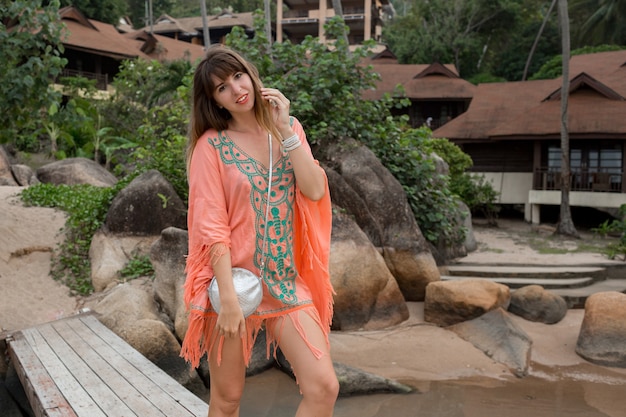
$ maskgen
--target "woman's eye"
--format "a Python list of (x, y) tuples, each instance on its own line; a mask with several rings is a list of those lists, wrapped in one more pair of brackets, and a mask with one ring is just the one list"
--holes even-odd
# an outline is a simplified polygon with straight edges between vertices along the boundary
[(234, 77), (235, 79), (239, 79), (243, 74), (241, 72), (237, 72), (239, 73), (236, 73)]

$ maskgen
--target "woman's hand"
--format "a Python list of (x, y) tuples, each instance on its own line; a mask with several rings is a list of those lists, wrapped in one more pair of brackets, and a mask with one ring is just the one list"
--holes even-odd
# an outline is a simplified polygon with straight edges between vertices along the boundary
[(221, 306), (216, 325), (216, 329), (219, 335), (229, 338), (238, 336), (240, 337), (244, 337), (246, 332), (245, 321), (242, 310), (236, 298), (234, 301), (221, 300)]
[(285, 139), (291, 131), (289, 116), (290, 102), (279, 90), (272, 88), (261, 88), (261, 92), (263, 99), (269, 103), (277, 127)]

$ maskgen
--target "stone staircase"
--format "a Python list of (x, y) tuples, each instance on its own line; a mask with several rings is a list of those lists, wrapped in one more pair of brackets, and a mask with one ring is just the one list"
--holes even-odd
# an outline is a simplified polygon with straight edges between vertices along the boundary
[(566, 301), (569, 308), (583, 308), (586, 300), (591, 294), (607, 291), (615, 291), (626, 293), (626, 263), (612, 263), (589, 265), (554, 266), (546, 265), (539, 266), (527, 265), (486, 265), (458, 264), (441, 267), (441, 280), (486, 279), (509, 286), (512, 291), (523, 286), (535, 284), (563, 297)]

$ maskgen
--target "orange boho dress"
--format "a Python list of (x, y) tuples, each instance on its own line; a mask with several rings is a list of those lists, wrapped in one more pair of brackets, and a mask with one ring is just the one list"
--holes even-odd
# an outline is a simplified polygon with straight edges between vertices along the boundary
[[(332, 217), (329, 191), (327, 183), (325, 196), (319, 201), (313, 201), (304, 196), (298, 188), (289, 156), (283, 154), (273, 165), (269, 219), (265, 225), (265, 209), (267, 202), (268, 168), (249, 156), (234, 143), (225, 132), (211, 129), (199, 138), (191, 159), (189, 178), (189, 201), (188, 216), (189, 250), (186, 262), (186, 280), (184, 286), (184, 300), (188, 310), (188, 328), (182, 345), (181, 356), (197, 367), (202, 356), (217, 347), (219, 364), (224, 339), (215, 332), (217, 313), (213, 310), (208, 297), (207, 288), (213, 276), (211, 259), (224, 253), (218, 248), (230, 248), (232, 266), (245, 268), (259, 274), (263, 253), (263, 235), (267, 226), (266, 265), (262, 279), (263, 287), (263, 298), (258, 310), (246, 319), (246, 335), (243, 339), (244, 362), (248, 365), (255, 340), (264, 323), (285, 316), (292, 320), (306, 343), (317, 357), (322, 353), (309, 343), (301, 330), (297, 313), (300, 309), (315, 319), (328, 339), (333, 311), (333, 292), (328, 269)], [(306, 149), (311, 152), (303, 129), (298, 120), (291, 117), (292, 127)], [(275, 349), (281, 335), (267, 333), (267, 356), (273, 344)]]

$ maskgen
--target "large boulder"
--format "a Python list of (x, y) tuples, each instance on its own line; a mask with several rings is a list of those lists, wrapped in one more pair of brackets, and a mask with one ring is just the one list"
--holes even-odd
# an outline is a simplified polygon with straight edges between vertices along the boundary
[(181, 341), (187, 332), (187, 313), (183, 297), (183, 287), (185, 280), (185, 257), (188, 252), (188, 231), (172, 227), (168, 227), (162, 231), (159, 239), (155, 241), (150, 250), (150, 259), (155, 272), (154, 286), (155, 298), (169, 317), (173, 321), (175, 334)]
[(20, 164), (13, 164), (11, 168), (13, 176), (19, 186), (27, 186), (36, 184), (40, 181), (37, 178), (33, 169), (26, 165)]
[(356, 224), (351, 217), (339, 210), (335, 210), (331, 243), (330, 270), (332, 282), (336, 293), (334, 298), (335, 306), (333, 321), (333, 330), (378, 329), (388, 327), (408, 319), (409, 315), (408, 309), (396, 281), (389, 271), (382, 257), (362, 230)]
[(576, 353), (590, 362), (600, 365), (614, 367), (626, 368), (626, 294), (611, 291), (593, 294), (585, 301), (585, 313), (577, 341)]
[(427, 288), (424, 306), (424, 320), (431, 323), (444, 327), (479, 317), (487, 312), (500, 308), (507, 310), (510, 302), (510, 289), (505, 285), (482, 279), (465, 279), (456, 281), (440, 281), (429, 284)]
[(44, 183), (49, 183), (57, 185), (64, 184), (69, 185), (88, 184), (100, 187), (111, 187), (117, 183), (117, 178), (103, 167), (94, 161), (86, 158), (69, 158), (53, 162), (40, 167), (36, 172), (37, 178)]
[(541, 285), (527, 285), (512, 292), (511, 300), (508, 311), (530, 321), (551, 324), (557, 323), (565, 317), (568, 309), (567, 303), (563, 297), (546, 290)]
[(151, 235), (158, 236), (164, 228), (171, 227), (186, 228), (186, 208), (183, 202), (176, 193), (172, 185), (157, 170), (149, 170), (136, 178), (122, 190), (114, 198), (106, 216), (105, 225), (109, 232), (136, 235)]
[(132, 259), (135, 257), (148, 255), (152, 244), (157, 238), (153, 236), (125, 236), (117, 234), (113, 234), (100, 230), (93, 236), (90, 246), (89, 253), (91, 268), (91, 281), (95, 291), (99, 292), (118, 284), (122, 279), (120, 272), (128, 263)]
[(418, 226), (402, 186), (367, 147), (353, 143), (343, 149), (338, 146), (330, 146), (326, 151), (326, 157), (329, 162), (327, 170), (331, 192), (334, 203), (353, 216), (356, 222), (375, 246), (381, 248), (387, 266), (395, 278), (406, 300), (411, 301), (422, 301), (424, 297), (424, 290), (427, 285), (440, 279), (438, 268), (429, 247)]
[(527, 376), (530, 360), (532, 340), (524, 330), (512, 321), (511, 317), (500, 307), (484, 314), (477, 318), (450, 326), (449, 330), (453, 331), (463, 339), (468, 341), (496, 361), (509, 367), (513, 374), (519, 377)]
[(11, 163), (8, 154), (2, 145), (0, 148), (0, 186), (17, 186), (18, 184), (13, 176), (11, 167)]

